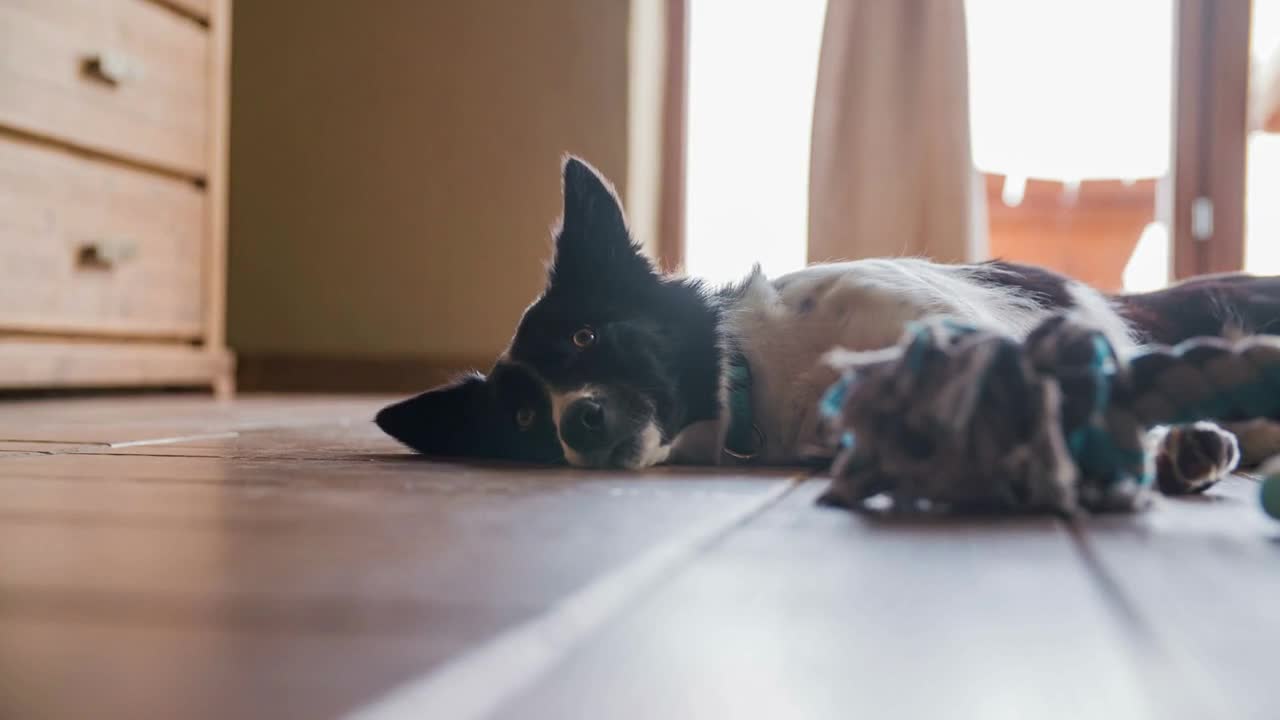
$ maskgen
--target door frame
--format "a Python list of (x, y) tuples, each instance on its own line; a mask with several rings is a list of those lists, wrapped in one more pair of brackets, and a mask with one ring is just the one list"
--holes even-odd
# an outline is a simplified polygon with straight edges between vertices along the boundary
[(1171, 208), (1170, 231), (1173, 280), (1180, 280), (1199, 274), (1240, 271), (1244, 268), (1247, 128), (1252, 0), (1177, 0), (1175, 20), (1173, 108), (1170, 182), (1166, 186), (1166, 207)]

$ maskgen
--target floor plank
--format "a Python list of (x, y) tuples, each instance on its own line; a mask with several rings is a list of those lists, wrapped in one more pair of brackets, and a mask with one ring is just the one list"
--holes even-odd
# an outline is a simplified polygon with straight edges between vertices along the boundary
[(52, 441), (76, 444), (151, 440), (249, 429), (291, 427), (333, 423), (341, 420), (368, 421), (389, 398), (288, 395), (243, 396), (233, 403), (216, 403), (201, 395), (152, 395), (134, 399), (114, 397), (79, 399), (43, 399), (24, 401), (0, 401), (0, 441)]
[[(673, 470), (636, 474), (484, 466), (424, 461), (408, 454), (359, 415), (371, 402), (249, 403), (249, 409), (149, 400), (137, 406), (117, 401), (121, 423), (108, 423), (110, 403), (72, 403), (66, 428), (45, 404), (30, 425), (8, 423), (15, 437), (0, 453), (0, 717), (75, 716), (92, 707), (95, 717), (331, 717), (531, 616), (688, 525), (720, 512), (726, 502), (766, 492), (787, 477), (777, 472), (734, 476)], [(150, 435), (173, 441), (112, 447), (100, 443)], [(309, 408), (304, 423), (292, 414)]]
[(526, 693), (511, 699), (497, 716), (515, 718), (791, 717), (998, 718), (1141, 718), (1202, 717), (1177, 688), (1160, 687), (1144, 666), (1147, 660), (1098, 591), (1066, 532), (1054, 520), (973, 521), (886, 523), (812, 507), (815, 482), (699, 560)]
[(1178, 658), (1189, 677), (1211, 689), (1219, 717), (1267, 719), (1277, 717), (1275, 665), (1276, 648), (1280, 646), (1280, 616), (1275, 609), (1275, 600), (1280, 597), (1280, 524), (1262, 514), (1256, 481), (1237, 477), (1226, 480), (1200, 497), (1161, 500), (1157, 509), (1136, 518), (1096, 518), (1086, 524), (1085, 539), (1102, 575), (1142, 628)]
[[(369, 422), (386, 398), (248, 397), (223, 405), (197, 396), (0, 402), (0, 717), (323, 717), (377, 705), (398, 687), (442, 677), (479, 649), (541, 622), (738, 504), (773, 501), (791, 473), (669, 468), (631, 474), (439, 462), (413, 457)], [(1268, 599), (1280, 594), (1280, 525), (1260, 515), (1251, 482), (1233, 479), (1199, 499), (1163, 502), (1150, 513), (1066, 523), (1055, 519), (903, 521), (819, 509), (812, 502), (822, 483), (810, 482), (658, 572), (652, 585), (615, 598), (616, 606), (530, 685), (487, 676), (480, 691), (508, 717), (1264, 718), (1272, 716), (1269, 650), (1280, 638)], [(440, 717), (439, 708), (417, 708), (408, 717)]]
[(717, 511), (727, 498), (761, 492), (781, 481), (769, 478), (610, 475), (562, 471), (513, 473), (427, 463), (306, 465), (199, 458), (88, 457), (66, 456), (9, 461), (6, 465), (50, 466), (50, 474), (0, 480), (0, 592), (45, 603), (44, 593), (144, 595), (158, 602), (200, 605), (210, 615), (247, 605), (281, 610), (307, 604), (344, 608), (364, 619), (402, 614), (417, 601), (493, 603), (527, 606), (550, 602), (601, 568), (608, 568), (678, 528)]
[(85, 444), (81, 443), (67, 443), (52, 441), (0, 441), (0, 453), (49, 454), (56, 454), (94, 447), (99, 448), (110, 448), (108, 443)]
[(16, 617), (0, 615), (0, 716), (7, 718), (127, 718), (131, 720), (259, 718), (281, 719), (338, 717), (343, 709), (383, 690), (389, 679), (402, 677), (439, 662), (466, 646), (474, 635), (485, 630), (458, 622), (421, 631), (407, 630), (380, 634), (300, 633), (290, 627), (227, 628), (222, 626), (135, 624), (84, 616), (48, 618)]
[(83, 448), (88, 453), (170, 456), (195, 456), (254, 459), (323, 460), (353, 460), (404, 459), (407, 452), (403, 446), (382, 432), (371, 421), (342, 419), (331, 423), (294, 427), (270, 428), (233, 431), (227, 433), (175, 438), (168, 442), (154, 443), (145, 442)]

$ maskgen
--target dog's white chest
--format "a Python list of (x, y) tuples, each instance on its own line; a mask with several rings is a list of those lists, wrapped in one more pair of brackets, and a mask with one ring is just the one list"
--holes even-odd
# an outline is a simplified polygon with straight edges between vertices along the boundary
[(817, 405), (822, 394), (835, 379), (835, 373), (821, 361), (825, 354), (837, 348), (858, 351), (881, 349), (898, 342), (906, 324), (925, 317), (943, 315), (1021, 335), (1047, 314), (1038, 304), (1007, 289), (979, 283), (958, 269), (909, 259), (873, 260), (817, 266), (769, 282), (759, 275), (749, 280), (738, 303), (731, 309), (728, 324), (752, 366), (754, 417), (766, 439), (762, 461), (773, 463), (795, 462), (817, 450)]
[[(733, 302), (725, 309), (724, 330), (748, 360), (751, 369), (753, 417), (766, 441), (758, 462), (787, 465), (818, 453), (818, 401), (837, 376), (821, 359), (832, 350), (868, 351), (886, 348), (898, 342), (907, 323), (928, 317), (944, 316), (1022, 337), (1049, 313), (1045, 307), (1016, 288), (980, 281), (969, 267), (940, 265), (917, 259), (897, 258), (819, 265), (771, 281), (758, 272), (747, 279)], [(1130, 345), (1125, 325), (1101, 295), (1083, 285), (1070, 287), (1078, 313), (1104, 330), (1121, 350)], [(702, 440), (679, 444), (700, 448), (691, 455), (718, 455), (715, 445)], [(691, 429), (690, 437), (708, 436), (707, 428)]]
[(911, 295), (886, 286), (857, 263), (815, 267), (769, 282), (760, 277), (750, 280), (739, 303), (734, 306), (729, 324), (752, 368), (754, 418), (765, 439), (764, 463), (795, 462), (816, 449), (817, 411), (819, 397), (835, 379), (835, 373), (819, 360), (837, 346), (860, 351), (885, 347), (897, 341), (905, 324), (928, 314), (930, 309)]

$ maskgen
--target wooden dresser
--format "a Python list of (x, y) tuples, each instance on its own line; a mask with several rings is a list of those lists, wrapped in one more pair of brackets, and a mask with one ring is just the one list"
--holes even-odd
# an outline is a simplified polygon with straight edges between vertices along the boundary
[(231, 0), (0, 0), (0, 389), (161, 386), (204, 386), (226, 396), (232, 389), (232, 360), (224, 341), (227, 130)]

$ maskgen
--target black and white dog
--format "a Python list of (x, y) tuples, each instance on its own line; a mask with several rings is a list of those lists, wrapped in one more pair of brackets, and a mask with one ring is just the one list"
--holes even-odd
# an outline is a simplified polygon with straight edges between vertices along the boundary
[[(1110, 297), (1047, 270), (1001, 262), (946, 266), (918, 259), (875, 259), (815, 266), (772, 280), (757, 270), (731, 287), (713, 288), (696, 279), (661, 275), (633, 243), (618, 199), (608, 182), (586, 163), (571, 157), (563, 165), (563, 213), (545, 291), (526, 311), (510, 344), (486, 377), (478, 372), (385, 409), (377, 417), (378, 426), (404, 444), (431, 455), (569, 464), (587, 467), (640, 468), (666, 462), (791, 464), (810, 459), (819, 397), (835, 377), (820, 359), (835, 347), (865, 351), (895, 344), (909, 321), (942, 314), (1021, 336), (1052, 312), (1070, 308), (1106, 333), (1122, 354), (1149, 342), (1172, 344), (1192, 336), (1280, 331), (1280, 278), (1214, 276), (1149, 294)], [(1254, 455), (1280, 451), (1274, 426), (1265, 435)]]

